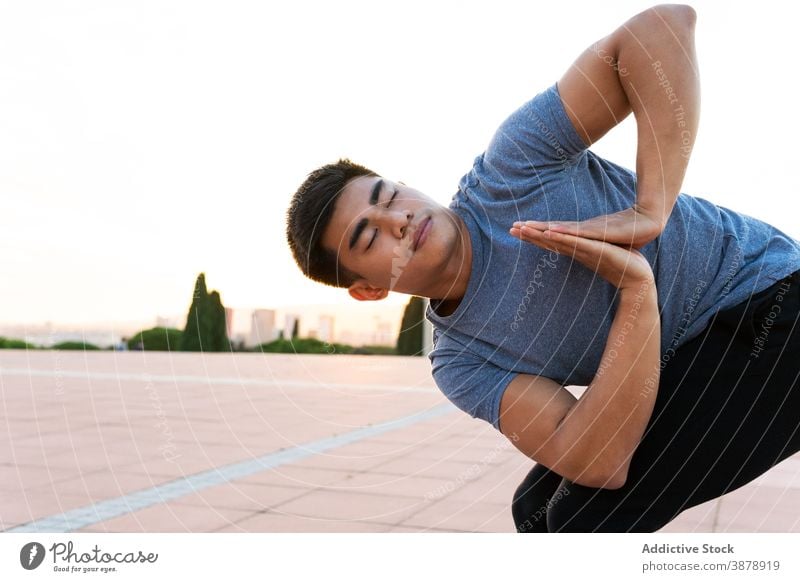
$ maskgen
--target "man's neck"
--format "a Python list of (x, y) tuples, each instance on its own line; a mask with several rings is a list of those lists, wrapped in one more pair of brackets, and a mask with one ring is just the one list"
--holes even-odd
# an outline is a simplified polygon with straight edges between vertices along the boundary
[(455, 311), (466, 293), (472, 269), (472, 244), (468, 228), (461, 217), (454, 213), (453, 215), (459, 234), (457, 245), (451, 261), (447, 266), (441, 279), (447, 287), (436, 291), (435, 296), (438, 306), (435, 310), (441, 315), (448, 315)]

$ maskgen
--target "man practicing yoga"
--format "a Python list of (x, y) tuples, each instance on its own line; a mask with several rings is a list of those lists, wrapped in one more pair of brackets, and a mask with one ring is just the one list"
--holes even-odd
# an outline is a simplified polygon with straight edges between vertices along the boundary
[[(522, 105), (505, 120), (460, 182), (448, 209), (416, 190), (345, 159), (313, 171), (291, 200), (286, 234), (296, 262), (311, 280), (347, 289), (356, 300), (380, 300), (393, 291), (431, 298), (426, 316), (433, 326), (432, 373), (438, 387), (460, 409), (491, 424), (536, 463), (513, 495), (512, 512), (518, 532), (656, 531), (686, 509), (741, 487), (800, 449), (800, 242), (763, 221), (679, 192), (695, 139), (699, 114), (699, 85), (694, 45), (695, 11), (683, 5), (660, 5), (638, 14), (584, 51), (559, 81)], [(601, 158), (587, 148), (632, 112), (638, 125), (636, 174)], [(588, 386), (577, 400), (565, 386)]]

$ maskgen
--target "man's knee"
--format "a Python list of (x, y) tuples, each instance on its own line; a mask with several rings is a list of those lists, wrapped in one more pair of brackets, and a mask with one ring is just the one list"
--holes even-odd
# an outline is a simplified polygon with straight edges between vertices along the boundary
[(544, 507), (547, 502), (547, 496), (539, 489), (530, 485), (531, 484), (524, 481), (517, 488), (514, 494), (511, 507), (513, 519), (518, 533), (526, 533), (547, 532), (546, 517), (546, 511)]
[(607, 490), (590, 488), (570, 483), (561, 488), (553, 498), (547, 512), (547, 528), (549, 532), (560, 533), (616, 532), (621, 533), (635, 532), (644, 533), (655, 532), (671, 520), (666, 514), (660, 518), (657, 517), (658, 507), (645, 509), (630, 501), (630, 495), (636, 496), (636, 492), (628, 492), (628, 499), (616, 493), (625, 489)]
[(558, 488), (561, 481), (561, 477), (541, 466), (536, 466), (526, 477), (515, 490), (511, 505), (513, 518), (518, 532), (522, 533), (539, 532), (547, 532), (546, 515), (548, 503)]

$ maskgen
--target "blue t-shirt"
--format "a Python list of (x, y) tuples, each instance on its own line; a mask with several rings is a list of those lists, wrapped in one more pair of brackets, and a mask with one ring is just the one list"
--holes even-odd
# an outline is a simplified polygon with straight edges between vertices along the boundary
[[(636, 198), (636, 174), (588, 151), (566, 114), (555, 84), (521, 106), (501, 124), (484, 152), (475, 158), (472, 169), (462, 177), (449, 207), (464, 220), (471, 238), (473, 252), (471, 274), (466, 293), (454, 313), (442, 317), (429, 305), (425, 315), (433, 325), (432, 375), (443, 394), (460, 409), (499, 428), (499, 406), (504, 389), (518, 373), (541, 375), (565, 385), (589, 385), (599, 367), (615, 312), (618, 289), (579, 262), (515, 238), (508, 232), (515, 220), (582, 220), (631, 208)], [(650, 263), (656, 279), (662, 331), (661, 366), (666, 365), (676, 349), (700, 333), (716, 311), (732, 307), (800, 268), (800, 242), (768, 224), (701, 198), (680, 193), (662, 234), (640, 250)]]

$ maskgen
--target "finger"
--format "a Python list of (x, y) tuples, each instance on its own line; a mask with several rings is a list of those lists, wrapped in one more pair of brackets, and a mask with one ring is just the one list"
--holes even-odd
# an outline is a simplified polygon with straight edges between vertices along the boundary
[(523, 227), (522, 229), (516, 228), (510, 229), (510, 233), (521, 240), (555, 252), (559, 252), (554, 243), (554, 241), (544, 237), (543, 232), (537, 230), (529, 227)]
[(545, 222), (529, 221), (522, 224), (543, 230), (565, 233), (584, 238), (603, 241), (608, 239), (608, 231), (604, 226), (600, 226), (590, 220), (577, 222), (573, 221), (551, 221)]
[(562, 255), (571, 257), (595, 272), (601, 273), (604, 264), (606, 271), (612, 263), (614, 254), (618, 254), (620, 249), (610, 243), (551, 231), (547, 231), (542, 234), (542, 238), (552, 242), (555, 251)]
[(509, 232), (514, 236), (523, 240), (530, 241), (530, 240), (541, 241), (543, 232), (537, 230), (530, 227), (524, 226), (526, 227), (512, 227)]
[(513, 235), (531, 239), (533, 241), (553, 244), (554, 243), (567, 247), (590, 248), (585, 245), (600, 245), (605, 244), (600, 241), (580, 236), (548, 229), (541, 229), (523, 223), (521, 229), (513, 227), (509, 230)]
[(509, 230), (511, 234), (524, 238), (529, 238), (536, 241), (543, 242), (541, 241), (550, 242), (557, 240), (553, 235), (560, 234), (553, 231), (526, 225), (523, 224), (522, 228), (513, 227)]
[(568, 256), (594, 271), (613, 284), (613, 277), (624, 276), (627, 270), (636, 268), (637, 256), (644, 259), (640, 252), (607, 242), (550, 231), (541, 232), (524, 226), (519, 232), (521, 239), (564, 256)]
[(589, 241), (581, 237), (562, 232), (558, 232), (553, 230), (547, 230), (542, 233), (543, 238), (557, 246), (563, 254), (574, 254), (577, 252), (585, 252), (587, 248), (584, 243)]
[(562, 230), (575, 231), (579, 226), (579, 222), (561, 221), (535, 221), (530, 220), (526, 221), (519, 221), (514, 223), (514, 226), (518, 227), (525, 226), (529, 226), (541, 230)]
[[(575, 257), (577, 253), (582, 255), (587, 253), (586, 243), (595, 242), (562, 233), (555, 232), (551, 230), (541, 231), (528, 226), (523, 226), (520, 232), (521, 239), (551, 251), (568, 256)], [(592, 249), (587, 252), (592, 252), (597, 253), (597, 249)]]
[(612, 244), (603, 241), (550, 230), (541, 233), (541, 238), (551, 244), (555, 245), (558, 252), (565, 254), (569, 254), (576, 258), (583, 259), (587, 259), (591, 258), (595, 260), (602, 256), (603, 252), (607, 252), (611, 250)]

